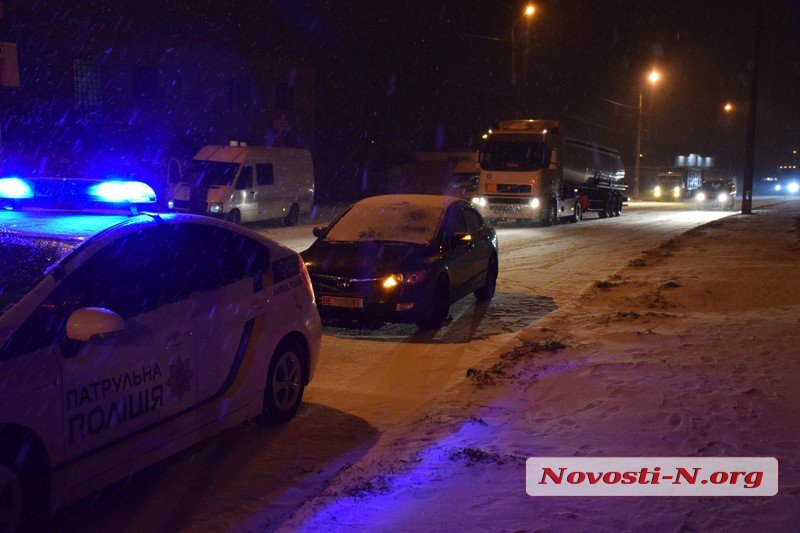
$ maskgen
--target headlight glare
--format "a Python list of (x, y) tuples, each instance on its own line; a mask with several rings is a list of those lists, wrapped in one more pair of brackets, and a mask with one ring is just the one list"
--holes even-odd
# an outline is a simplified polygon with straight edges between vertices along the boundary
[(797, 193), (800, 189), (800, 185), (796, 182), (792, 182), (787, 185), (787, 191), (793, 194)]
[(705, 200), (706, 198), (705, 194), (702, 192), (698, 192), (695, 197), (697, 201), (701, 202)]
[(653, 191), (655, 197), (660, 197), (662, 192), (660, 186), (656, 186)]

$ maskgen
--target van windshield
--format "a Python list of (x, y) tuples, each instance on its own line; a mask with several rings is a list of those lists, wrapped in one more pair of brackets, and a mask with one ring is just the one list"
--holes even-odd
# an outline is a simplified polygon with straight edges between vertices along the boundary
[(191, 160), (188, 164), (184, 176), (184, 181), (193, 186), (209, 185), (224, 186), (229, 186), (233, 184), (233, 180), (240, 165), (236, 163), (214, 161), (196, 160)]

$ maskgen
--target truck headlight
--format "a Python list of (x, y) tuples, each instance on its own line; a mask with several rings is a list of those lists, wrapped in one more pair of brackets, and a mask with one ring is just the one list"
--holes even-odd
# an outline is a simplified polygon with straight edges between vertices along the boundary
[(698, 202), (700, 202), (705, 201), (706, 197), (704, 193), (702, 192), (698, 192), (695, 197)]
[(209, 208), (210, 213), (217, 214), (222, 212), (222, 204), (218, 203), (212, 203)]
[(680, 196), (680, 187), (675, 186), (673, 190), (673, 194), (674, 198), (679, 198)]
[(538, 208), (540, 204), (540, 202), (538, 198), (533, 198), (530, 202), (530, 206), (534, 209)]
[(721, 193), (720, 195), (719, 193), (717, 200), (721, 203), (725, 203), (728, 199), (728, 195), (725, 193)]
[(797, 193), (800, 189), (800, 185), (796, 182), (792, 182), (787, 185), (787, 190), (788, 192), (793, 194)]
[(662, 193), (661, 188), (660, 186), (656, 186), (653, 190), (653, 193), (656, 198), (660, 197)]
[(476, 197), (472, 198), (471, 203), (480, 207), (485, 207), (486, 205), (486, 199), (483, 197)]
[(775, 191), (781, 191), (782, 187), (780, 184), (776, 184), (774, 187)]

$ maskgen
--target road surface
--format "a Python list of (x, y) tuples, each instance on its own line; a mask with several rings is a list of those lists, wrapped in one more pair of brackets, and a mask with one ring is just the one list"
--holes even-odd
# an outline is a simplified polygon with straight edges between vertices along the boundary
[[(500, 266), (497, 296), (488, 306), (479, 305), (469, 296), (451, 307), (452, 321), (438, 332), (420, 332), (412, 325), (387, 325), (374, 331), (326, 327), (316, 379), (306, 391), (305, 404), (294, 421), (283, 427), (262, 426), (254, 422), (239, 426), (110, 488), (99, 495), (57, 512), (52, 527), (61, 530), (84, 530), (231, 529), (255, 514), (280, 516), (287, 513), (342, 468), (354, 462), (384, 430), (410, 417), (424, 414), (426, 405), (465, 378), (466, 369), (483, 366), (525, 328), (533, 327), (540, 318), (577, 297), (592, 283), (609, 277), (645, 252), (692, 228), (733, 213), (718, 211), (698, 211), (684, 204), (637, 203), (625, 210), (622, 217), (601, 220), (591, 213), (581, 223), (544, 228), (499, 228)], [(312, 243), (311, 225), (291, 228), (259, 228), (261, 232), (301, 252)]]

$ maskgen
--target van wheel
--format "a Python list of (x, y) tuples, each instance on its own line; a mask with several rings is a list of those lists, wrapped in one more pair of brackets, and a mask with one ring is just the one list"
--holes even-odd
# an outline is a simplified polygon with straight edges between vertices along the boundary
[(284, 225), (288, 227), (294, 226), (297, 224), (299, 216), (299, 205), (295, 203), (291, 207), (288, 213), (284, 219)]
[(234, 209), (227, 215), (226, 219), (230, 222), (234, 224), (239, 225), (241, 222), (241, 215), (239, 211), (239, 210)]
[(15, 445), (11, 444), (0, 449), (0, 531), (22, 531), (35, 530), (37, 525), (44, 519), (47, 508), (47, 472), (43, 462), (37, 459), (33, 451), (34, 447), (31, 442), (20, 442)]
[(262, 416), (263, 420), (281, 424), (286, 423), (294, 417), (302, 402), (306, 379), (303, 361), (305, 350), (296, 342), (284, 341), (276, 349), (271, 360), (266, 382)]

